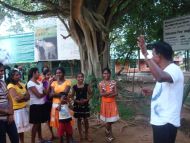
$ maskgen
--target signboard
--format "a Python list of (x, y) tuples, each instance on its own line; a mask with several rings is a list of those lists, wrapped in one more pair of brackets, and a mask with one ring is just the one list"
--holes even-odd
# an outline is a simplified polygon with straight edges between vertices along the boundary
[(188, 16), (178, 17), (173, 19), (165, 20), (164, 23), (164, 41), (165, 41), (170, 44), (173, 48), (173, 50), (185, 50), (190, 49), (190, 15), (186, 15)]
[(20, 63), (33, 62), (34, 60), (34, 33), (26, 33), (24, 34), (20, 34), (8, 36), (1, 36), (0, 39), (0, 62), (4, 63), (2, 64)]
[(47, 18), (45, 19), (41, 19), (36, 21), (35, 24), (35, 48), (34, 53), (35, 57), (35, 61), (45, 61), (58, 60), (57, 47), (57, 29), (56, 18)]
[(43, 19), (40, 19), (35, 22), (35, 52), (34, 50), (35, 57), (35, 61), (43, 61), (62, 60), (69, 60), (80, 59), (79, 52), (79, 50), (77, 46), (70, 36), (69, 38), (63, 39), (63, 37), (61, 35), (67, 36), (69, 34), (68, 33), (65, 27), (61, 21), (57, 18), (47, 18)]
[(69, 37), (65, 39), (60, 35), (68, 36), (68, 33), (65, 27), (62, 22), (58, 19), (57, 20), (57, 33), (58, 49), (58, 56), (60, 60), (71, 60), (76, 59), (80, 60), (79, 49), (78, 47), (71, 37)]

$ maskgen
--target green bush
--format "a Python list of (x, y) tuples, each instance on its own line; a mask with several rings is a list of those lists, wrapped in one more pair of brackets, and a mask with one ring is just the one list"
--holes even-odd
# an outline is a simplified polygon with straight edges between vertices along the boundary
[(91, 112), (92, 114), (96, 114), (99, 113), (100, 109), (100, 95), (98, 87), (98, 85), (101, 80), (101, 79), (94, 78), (96, 77), (92, 75), (88, 75), (85, 79), (86, 84), (87, 83), (92, 87), (93, 95), (90, 102), (90, 106)]
[(125, 120), (129, 120), (133, 118), (134, 118), (135, 114), (135, 109), (129, 106), (126, 106), (125, 103), (121, 102), (118, 103), (118, 108), (120, 116), (120, 118), (124, 119)]

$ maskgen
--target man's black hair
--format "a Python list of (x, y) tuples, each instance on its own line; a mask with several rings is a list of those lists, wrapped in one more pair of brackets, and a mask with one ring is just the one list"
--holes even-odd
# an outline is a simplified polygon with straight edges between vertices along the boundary
[(156, 54), (159, 54), (163, 56), (166, 60), (173, 61), (173, 57), (174, 53), (172, 47), (167, 43), (163, 41), (161, 41), (148, 45), (148, 48), (153, 49), (155, 49)]

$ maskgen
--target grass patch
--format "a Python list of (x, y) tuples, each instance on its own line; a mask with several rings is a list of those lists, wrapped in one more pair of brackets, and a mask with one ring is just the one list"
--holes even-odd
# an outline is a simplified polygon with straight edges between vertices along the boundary
[(185, 103), (186, 105), (190, 105), (190, 96), (188, 95), (187, 99), (186, 97)]
[(119, 102), (118, 104), (118, 108), (120, 116), (120, 118), (121, 118), (125, 120), (129, 120), (133, 118), (134, 118), (135, 114), (135, 112), (134, 108), (130, 107), (131, 106), (126, 106), (126, 104), (124, 103)]
[(140, 109), (139, 107), (140, 112), (147, 117), (151, 116), (150, 115), (150, 105), (143, 105)]

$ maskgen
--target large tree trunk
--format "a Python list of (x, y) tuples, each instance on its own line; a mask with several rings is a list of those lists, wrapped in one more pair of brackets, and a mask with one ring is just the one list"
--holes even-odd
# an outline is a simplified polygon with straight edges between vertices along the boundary
[(71, 15), (69, 23), (70, 23), (70, 29), (71, 35), (76, 42), (79, 47), (80, 54), (81, 60), (81, 70), (87, 75), (93, 75), (97, 78), (101, 77), (101, 69), (109, 66), (109, 50), (108, 37), (108, 32), (106, 33), (103, 24), (104, 26), (104, 21), (103, 17), (102, 17), (96, 13), (91, 12), (83, 6), (83, 0), (72, 0), (71, 7)]

